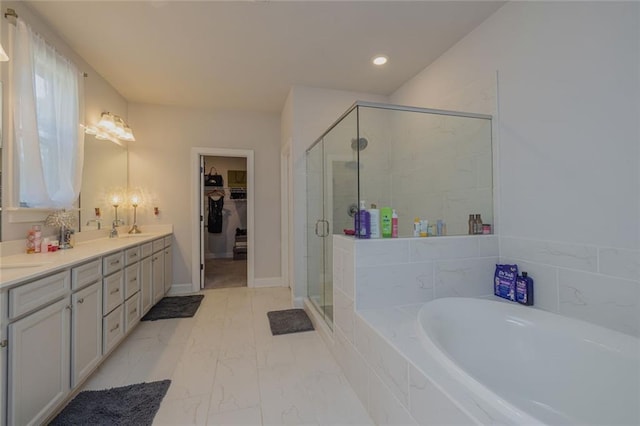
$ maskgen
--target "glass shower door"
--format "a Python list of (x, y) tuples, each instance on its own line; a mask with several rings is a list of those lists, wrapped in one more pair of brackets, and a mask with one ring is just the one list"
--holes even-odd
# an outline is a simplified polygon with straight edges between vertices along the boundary
[(323, 182), (324, 178), (323, 165), (323, 142), (321, 141), (306, 153), (307, 183), (307, 233), (307, 293), (310, 300), (317, 310), (324, 316), (323, 308), (326, 304), (325, 283), (324, 235), (325, 231), (323, 200)]

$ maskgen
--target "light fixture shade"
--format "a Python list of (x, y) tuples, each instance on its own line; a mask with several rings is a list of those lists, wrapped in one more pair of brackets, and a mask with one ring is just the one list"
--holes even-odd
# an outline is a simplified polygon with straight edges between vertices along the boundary
[(113, 115), (110, 113), (106, 112), (102, 114), (101, 118), (97, 126), (100, 128), (106, 131), (111, 131), (115, 130), (116, 126), (116, 124)]
[(86, 134), (95, 135), (96, 139), (105, 140), (110, 140), (119, 144), (118, 139), (124, 141), (135, 141), (135, 138), (131, 129), (122, 118), (109, 112), (103, 112), (100, 121), (94, 126), (83, 126)]
[(0, 62), (4, 62), (9, 61), (9, 58), (2, 46), (0, 43)]

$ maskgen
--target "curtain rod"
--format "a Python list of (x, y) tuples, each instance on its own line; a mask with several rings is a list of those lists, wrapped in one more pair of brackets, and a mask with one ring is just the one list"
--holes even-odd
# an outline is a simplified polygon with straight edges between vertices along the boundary
[(13, 8), (7, 8), (6, 12), (4, 13), (4, 17), (8, 19), (9, 17), (18, 19), (18, 15)]
[[(18, 18), (18, 14), (16, 12), (13, 8), (7, 8), (6, 12), (4, 13), (4, 17), (7, 19), (12, 18), (16, 19)], [(89, 75), (85, 72), (82, 73), (82, 74), (84, 78), (87, 78), (88, 76)]]

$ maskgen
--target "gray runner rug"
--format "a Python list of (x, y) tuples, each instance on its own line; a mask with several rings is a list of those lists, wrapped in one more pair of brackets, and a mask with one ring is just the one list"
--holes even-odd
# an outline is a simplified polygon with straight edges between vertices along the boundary
[(150, 426), (170, 385), (170, 379), (147, 383), (143, 383), (97, 391), (84, 391), (78, 394), (48, 426), (93, 425)]
[(162, 319), (177, 318), (184, 318), (193, 317), (197, 311), (204, 296), (205, 295), (190, 295), (192, 296), (165, 297), (159, 301), (156, 305), (152, 307), (149, 311), (141, 320), (144, 321), (153, 321)]
[(267, 313), (271, 329), (272, 335), (280, 335), (314, 330), (313, 324), (303, 309), (286, 309), (288, 310), (271, 311)]

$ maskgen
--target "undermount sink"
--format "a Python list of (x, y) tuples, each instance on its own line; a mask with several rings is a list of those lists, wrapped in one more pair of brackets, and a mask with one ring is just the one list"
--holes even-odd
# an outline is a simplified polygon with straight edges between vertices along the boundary
[(32, 268), (45, 266), (51, 264), (51, 262), (25, 262), (5, 263), (1, 263), (0, 261), (0, 269), (15, 269)]
[(139, 234), (118, 234), (120, 235), (116, 238), (147, 238), (151, 236), (151, 234), (148, 234), (143, 233)]

